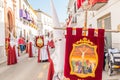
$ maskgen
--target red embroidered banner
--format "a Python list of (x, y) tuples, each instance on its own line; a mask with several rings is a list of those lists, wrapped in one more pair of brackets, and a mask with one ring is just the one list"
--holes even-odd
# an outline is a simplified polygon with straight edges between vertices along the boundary
[(44, 46), (44, 40), (43, 36), (37, 36), (36, 38), (36, 42), (35, 42), (37, 47), (40, 48)]
[(71, 80), (102, 80), (102, 70), (104, 55), (104, 31), (103, 29), (99, 29), (98, 31), (98, 35), (93, 35), (95, 34), (95, 30), (93, 29), (88, 29), (88, 36), (82, 36), (82, 30), (81, 28), (77, 28), (76, 31), (76, 35), (72, 35), (72, 28), (67, 28), (66, 43), (66, 51), (65, 58), (64, 75), (65, 77), (70, 79)]

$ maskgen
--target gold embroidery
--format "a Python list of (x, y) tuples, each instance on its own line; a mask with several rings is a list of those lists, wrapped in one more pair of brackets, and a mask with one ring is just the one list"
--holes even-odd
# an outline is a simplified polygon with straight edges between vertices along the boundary
[(98, 63), (98, 57), (97, 53), (96, 49), (97, 51), (97, 46), (92, 42), (86, 38), (85, 37), (79, 41), (77, 41), (77, 42), (73, 44), (73, 48), (70, 54), (69, 62), (70, 64), (71, 70), (70, 74), (73, 75), (75, 75), (81, 78), (85, 78), (89, 76), (94, 77), (95, 77), (95, 73)]

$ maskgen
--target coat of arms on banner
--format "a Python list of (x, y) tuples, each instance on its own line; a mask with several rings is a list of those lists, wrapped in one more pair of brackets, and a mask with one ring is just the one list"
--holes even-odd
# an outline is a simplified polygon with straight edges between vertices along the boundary
[(70, 56), (69, 61), (71, 70), (70, 73), (71, 75), (75, 75), (79, 77), (84, 78), (91, 76), (91, 77), (95, 77), (95, 72), (98, 65), (98, 60), (97, 47), (96, 45), (85, 37), (79, 41), (77, 41), (77, 42), (73, 44), (73, 48), (70, 54)]
[(36, 46), (40, 48), (44, 46), (44, 42), (42, 36), (41, 38), (40, 36), (36, 38)]

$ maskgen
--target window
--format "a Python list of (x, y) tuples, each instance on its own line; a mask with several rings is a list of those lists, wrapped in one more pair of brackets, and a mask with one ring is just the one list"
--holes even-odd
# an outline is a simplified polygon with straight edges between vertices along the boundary
[[(98, 28), (111, 29), (111, 14), (109, 14), (111, 13), (107, 14), (103, 16), (98, 19), (97, 20), (97, 24)], [(106, 32), (105, 34), (106, 42), (107, 40), (106, 44), (108, 44), (104, 47), (111, 48), (112, 46), (112, 38), (111, 40), (112, 36), (110, 32)]]
[(98, 28), (111, 29), (111, 14), (109, 14), (111, 13), (107, 14), (97, 19), (97, 24)]
[(77, 10), (76, 7), (77, 9), (76, 5), (76, 1), (74, 4), (74, 13), (78, 12), (75, 10)]
[(77, 16), (74, 16), (72, 19), (72, 23), (77, 23)]

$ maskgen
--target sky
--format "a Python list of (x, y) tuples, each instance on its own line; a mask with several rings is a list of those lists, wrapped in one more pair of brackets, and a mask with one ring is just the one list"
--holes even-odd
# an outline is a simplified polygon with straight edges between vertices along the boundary
[[(56, 11), (59, 19), (59, 22), (65, 22), (65, 20), (67, 17), (67, 9), (68, 1), (70, 0), (53, 0)], [(50, 0), (28, 0), (28, 1), (33, 8), (33, 9), (37, 9), (35, 10), (39, 9), (44, 12), (50, 15), (50, 17), (52, 12), (51, 11), (50, 4)]]

